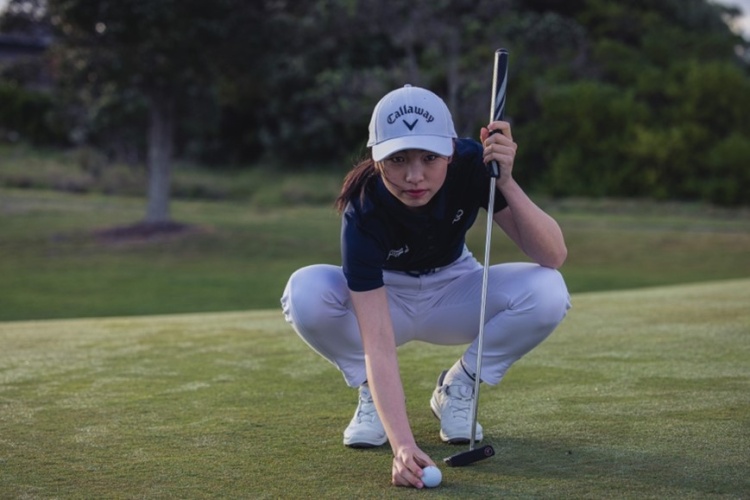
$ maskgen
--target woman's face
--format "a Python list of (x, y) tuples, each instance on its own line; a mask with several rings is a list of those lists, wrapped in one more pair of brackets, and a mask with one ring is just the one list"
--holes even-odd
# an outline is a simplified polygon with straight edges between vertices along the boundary
[(440, 189), (445, 181), (447, 173), (447, 168), (452, 158), (438, 155), (424, 150), (411, 149), (394, 153), (378, 163), (385, 185), (389, 192), (405, 205), (410, 208), (417, 209), (426, 206)]

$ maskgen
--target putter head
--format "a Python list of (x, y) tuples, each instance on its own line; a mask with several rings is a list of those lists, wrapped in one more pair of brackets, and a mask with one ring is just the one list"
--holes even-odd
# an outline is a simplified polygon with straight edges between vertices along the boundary
[(492, 456), (495, 455), (495, 449), (490, 445), (485, 445), (483, 446), (453, 455), (444, 459), (444, 462), (451, 467), (457, 467), (469, 465)]

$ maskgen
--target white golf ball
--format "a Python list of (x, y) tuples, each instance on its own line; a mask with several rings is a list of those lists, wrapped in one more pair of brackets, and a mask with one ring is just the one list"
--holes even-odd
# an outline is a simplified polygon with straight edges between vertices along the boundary
[(430, 488), (438, 486), (441, 482), (442, 478), (442, 474), (440, 470), (435, 466), (427, 466), (421, 470), (423, 470), (422, 482), (426, 487)]

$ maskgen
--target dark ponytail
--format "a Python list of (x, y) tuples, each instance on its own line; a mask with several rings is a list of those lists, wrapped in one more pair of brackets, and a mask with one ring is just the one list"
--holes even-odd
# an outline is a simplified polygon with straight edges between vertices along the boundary
[(374, 160), (370, 157), (366, 157), (358, 162), (346, 176), (339, 195), (335, 201), (334, 206), (340, 215), (345, 209), (348, 203), (357, 195), (364, 196), (364, 190), (369, 180), (374, 178), (377, 174)]

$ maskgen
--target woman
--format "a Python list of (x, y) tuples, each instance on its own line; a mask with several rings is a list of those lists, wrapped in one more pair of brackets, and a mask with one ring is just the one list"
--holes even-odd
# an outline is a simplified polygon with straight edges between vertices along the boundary
[[(470, 344), (460, 359), (440, 375), (429, 406), (440, 421), (440, 438), (447, 443), (467, 443), (470, 437), (483, 268), (465, 246), (465, 235), (476, 219), (480, 207), (487, 208), (490, 177), (484, 165), (495, 159), (499, 164), (493, 220), (535, 262), (503, 264), (490, 267), (481, 381), (495, 386), (513, 363), (544, 340), (561, 321), (570, 305), (566, 285), (557, 270), (568, 254), (559, 225), (529, 199), (512, 177), (516, 148), (508, 122), (495, 121), (480, 131), (481, 144), (471, 139), (457, 139), (451, 115), (445, 103), (430, 91), (408, 85), (387, 94), (374, 108), (369, 129), (370, 157), (357, 164), (346, 178), (336, 205), (342, 216), (342, 267), (321, 264), (302, 268), (291, 275), (281, 302), (286, 319), (309, 346), (340, 369), (349, 386), (359, 388), (359, 405), (344, 435), (344, 444), (353, 448), (379, 446), (389, 441), (393, 451), (392, 481), (394, 485), (422, 488), (422, 468), (435, 463), (417, 445), (409, 424), (397, 358), (396, 347), (414, 339), (441, 345)], [(477, 425), (476, 440), (483, 439), (481, 425)]]

